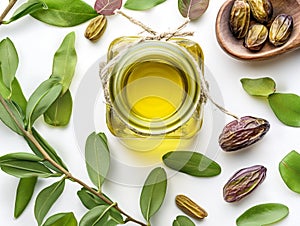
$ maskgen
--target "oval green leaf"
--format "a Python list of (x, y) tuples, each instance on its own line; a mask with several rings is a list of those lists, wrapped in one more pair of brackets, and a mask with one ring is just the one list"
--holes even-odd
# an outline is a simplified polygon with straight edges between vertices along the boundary
[(38, 10), (31, 14), (34, 18), (48, 24), (61, 27), (69, 27), (78, 25), (87, 21), (97, 16), (98, 16), (97, 12), (88, 4), (81, 0), (65, 0), (61, 1), (53, 0), (42, 0), (48, 7), (48, 9)]
[(52, 172), (46, 167), (42, 164), (38, 162), (29, 161), (21, 160), (13, 160), (9, 161), (5, 161), (1, 163), (0, 164), (2, 171), (6, 172), (6, 173), (19, 178), (38, 177), (42, 177), (44, 178), (53, 176)]
[(146, 221), (149, 222), (151, 217), (159, 210), (164, 200), (166, 192), (167, 186), (167, 175), (164, 169), (160, 167), (158, 167), (151, 171), (146, 180), (143, 187), (140, 197), (140, 205), (141, 211)]
[(0, 58), (1, 72), (0, 74), (3, 76), (0, 76), (5, 86), (11, 91), (11, 89), (12, 83), (15, 77), (16, 71), (18, 67), (19, 61), (18, 55), (14, 45), (12, 41), (8, 38), (6, 38), (0, 42)]
[(18, 185), (16, 195), (14, 211), (14, 217), (17, 218), (21, 215), (29, 203), (32, 197), (37, 180), (37, 177), (31, 177), (27, 178), (21, 178)]
[(300, 181), (299, 177), (300, 173), (300, 155), (297, 151), (292, 151), (284, 157), (279, 164), (279, 168), (280, 174), (283, 180), (288, 187), (290, 189), (295, 192), (300, 194)]
[(275, 94), (271, 94), (268, 98), (269, 104), (271, 107), (276, 116), (280, 121), (286, 125), (294, 127), (300, 127), (300, 96), (296, 95), (297, 94), (281, 93), (273, 93)]
[(115, 226), (119, 224), (124, 224), (123, 218), (122, 217), (120, 213), (115, 210), (112, 206), (102, 205), (95, 207), (86, 213), (80, 221), (78, 226), (92, 226), (90, 225), (97, 226)]
[(267, 97), (272, 94), (276, 91), (276, 85), (275, 81), (272, 78), (266, 77), (262, 78), (253, 79), (247, 78), (243, 78), (240, 80), (242, 84), (244, 90), (250, 95), (254, 96), (258, 96)]
[(186, 174), (198, 177), (210, 177), (218, 175), (221, 173), (221, 169), (220, 165), (211, 159), (198, 152), (184, 151), (174, 151), (167, 153), (163, 156), (163, 160), (164, 164), (170, 168)]
[(73, 213), (71, 212), (67, 213), (59, 213), (52, 216), (47, 219), (43, 225), (44, 226), (78, 226), (77, 221)]
[(43, 2), (39, 0), (29, 0), (29, 1), (23, 4), (16, 10), (11, 18), (7, 21), (3, 21), (3, 24), (8, 24), (21, 18), (29, 14), (33, 13), (38, 10), (45, 9), (43, 10), (47, 9), (47, 5)]
[(269, 225), (277, 222), (283, 219), (288, 215), (289, 211), (288, 207), (282, 204), (274, 203), (268, 203), (266, 204), (261, 204), (253, 207), (244, 212), (236, 221), (237, 226), (256, 226)]
[(199, 18), (200, 16), (204, 14), (207, 9), (209, 5), (209, 0), (178, 0), (178, 7), (179, 11), (183, 17), (189, 18), (191, 20), (195, 20)]
[[(105, 202), (97, 196), (84, 188), (83, 188), (77, 192), (77, 194), (83, 205), (88, 209), (92, 209), (97, 206), (102, 205), (107, 205), (107, 203)], [(110, 197), (109, 199), (105, 194), (101, 194), (103, 195), (109, 200), (111, 201)]]
[(4, 105), (6, 105), (10, 110), (14, 116), (20, 126), (21, 125), (24, 129), (24, 124), (23, 120), (24, 116), (21, 112), (21, 108), (16, 104), (9, 100), (4, 100), (3, 103), (1, 101), (0, 106), (0, 120), (8, 127), (13, 131), (18, 134), (21, 135), (23, 135), (23, 133), (16, 123), (15, 121), (10, 114), (6, 109)]
[(24, 95), (20, 85), (17, 79), (15, 78), (12, 84), (12, 87), (11, 100), (19, 106), (22, 110), (22, 114), (25, 114), (26, 111), (27, 101)]
[(93, 132), (87, 139), (85, 147), (85, 157), (86, 165), (88, 173), (89, 176), (94, 185), (99, 189), (101, 189), (101, 187), (109, 170), (110, 164), (110, 155), (106, 141), (100, 135)]
[(167, 0), (127, 0), (125, 4), (124, 5), (125, 8), (133, 10), (147, 10), (152, 8), (166, 1)]
[(36, 219), (38, 223), (38, 225), (41, 225), (44, 219), (44, 218), (50, 209), (60, 196), (62, 193), (64, 189), (65, 185), (65, 180), (63, 177), (63, 179), (47, 187), (40, 192), (37, 197), (36, 200), (34, 208), (34, 214)]
[(35, 120), (40, 116), (47, 111), (47, 110), (51, 105), (58, 97), (60, 94), (62, 90), (62, 85), (58, 82), (61, 81), (57, 78), (51, 78), (41, 83), (38, 87), (29, 98), (26, 110), (26, 118), (28, 125), (29, 128), (31, 128)]
[(63, 86), (62, 94), (66, 93), (69, 89), (72, 80), (74, 75), (77, 62), (77, 55), (75, 47), (75, 32), (70, 32), (70, 33), (66, 35), (60, 46), (56, 52), (54, 56), (52, 68), (52, 73), (51, 77), (58, 77), (60, 80), (60, 82)]
[(39, 162), (43, 160), (43, 158), (41, 158), (33, 154), (24, 152), (17, 152), (15, 153), (6, 154), (6, 155), (0, 157), (0, 164), (5, 162), (8, 161), (21, 160), (26, 161)]
[(120, 9), (122, 5), (122, 0), (96, 0), (94, 7), (98, 14), (110, 16), (108, 15), (114, 15), (114, 13), (116, 9)]
[(69, 90), (67, 90), (62, 96), (58, 97), (55, 101), (47, 110), (44, 114), (44, 121), (48, 124), (56, 127), (60, 127), (68, 125), (69, 122), (71, 117), (73, 103), (71, 94)]
[(184, 216), (177, 216), (175, 221), (174, 219), (172, 226), (195, 226), (195, 225), (188, 217)]

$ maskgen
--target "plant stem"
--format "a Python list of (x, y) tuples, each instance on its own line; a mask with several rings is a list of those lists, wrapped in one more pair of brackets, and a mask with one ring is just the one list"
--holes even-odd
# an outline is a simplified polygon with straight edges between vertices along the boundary
[(4, 19), (9, 12), (15, 4), (17, 1), (18, 0), (10, 0), (9, 3), (3, 12), (0, 16), (0, 25), (1, 25)]
[(72, 181), (77, 183), (82, 186), (95, 195), (101, 199), (106, 203), (109, 205), (113, 205), (113, 209), (114, 208), (127, 218), (127, 222), (130, 221), (142, 226), (147, 226), (146, 224), (142, 222), (135, 219), (118, 207), (118, 205), (106, 198), (103, 194), (96, 191), (91, 187), (84, 182), (79, 179), (75, 177), (67, 170), (52, 159), (45, 150), (31, 133), (23, 128), (23, 126), (19, 124), (15, 116), (12, 111), (11, 111), (4, 98), (0, 94), (0, 101), (1, 103), (9, 114), (17, 126), (22, 132), (24, 136), (30, 140), (40, 152), (43, 156), (46, 161), (47, 161), (63, 173), (66, 177)]

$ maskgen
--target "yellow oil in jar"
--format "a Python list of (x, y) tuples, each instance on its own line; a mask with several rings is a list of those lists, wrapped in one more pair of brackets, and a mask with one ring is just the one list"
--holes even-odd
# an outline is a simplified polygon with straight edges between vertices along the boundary
[[(187, 148), (191, 143), (197, 134), (201, 127), (203, 118), (203, 103), (200, 97), (200, 87), (198, 75), (193, 66), (194, 62), (199, 63), (201, 70), (203, 57), (201, 49), (197, 43), (184, 39), (174, 39), (174, 44), (155, 41), (147, 41), (130, 48), (127, 53), (123, 55), (109, 75), (109, 84), (108, 89), (112, 105), (107, 105), (107, 125), (112, 134), (119, 138), (122, 144), (132, 150), (139, 151), (144, 151), (144, 155), (148, 158), (159, 159), (166, 151), (175, 150), (179, 148)], [(108, 52), (108, 60), (118, 55), (127, 44), (137, 39), (129, 37), (123, 37), (114, 41), (111, 45)], [(186, 52), (182, 51), (178, 46), (185, 48)], [(192, 57), (194, 61), (188, 59)]]
[(126, 96), (131, 110), (131, 114), (134, 114), (144, 120), (161, 120), (169, 117), (174, 114), (184, 100), (186, 95), (184, 77), (182, 76), (184, 72), (166, 63), (151, 61), (146, 62), (141, 62), (129, 67), (129, 70), (125, 76), (126, 78), (124, 86), (126, 90)]

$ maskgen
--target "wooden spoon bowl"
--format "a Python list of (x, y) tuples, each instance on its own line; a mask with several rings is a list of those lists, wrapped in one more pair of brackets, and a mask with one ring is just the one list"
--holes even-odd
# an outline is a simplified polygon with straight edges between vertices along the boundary
[(300, 0), (271, 0), (273, 7), (273, 19), (278, 15), (283, 13), (291, 15), (293, 18), (294, 25), (292, 33), (287, 43), (279, 47), (274, 47), (271, 43), (267, 42), (261, 50), (257, 52), (252, 52), (243, 46), (243, 40), (239, 40), (234, 37), (231, 32), (229, 26), (229, 21), (230, 13), (234, 0), (227, 0), (221, 7), (217, 16), (216, 23), (216, 34), (218, 42), (225, 52), (238, 59), (245, 60), (262, 60), (266, 59), (297, 49), (300, 45)]

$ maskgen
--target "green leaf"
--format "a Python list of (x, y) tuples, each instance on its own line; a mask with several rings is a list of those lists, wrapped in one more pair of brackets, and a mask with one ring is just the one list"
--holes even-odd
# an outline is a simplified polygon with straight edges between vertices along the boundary
[(6, 172), (6, 173), (19, 178), (38, 177), (44, 177), (44, 178), (53, 176), (52, 172), (46, 167), (42, 164), (38, 162), (29, 161), (23, 160), (13, 160), (9, 161), (5, 161), (1, 163), (0, 164), (2, 171)]
[(67, 213), (59, 213), (54, 215), (47, 219), (43, 226), (78, 226), (77, 221), (73, 213), (71, 212)]
[(3, 76), (0, 76), (5, 86), (11, 91), (12, 82), (13, 82), (19, 62), (19, 60), (17, 52), (13, 43), (8, 37), (0, 42), (0, 54), (1, 74)]
[(280, 174), (283, 180), (288, 187), (290, 189), (295, 192), (300, 194), (300, 181), (299, 177), (300, 173), (300, 155), (297, 151), (292, 151), (284, 157), (279, 164), (279, 168)]
[(152, 8), (166, 1), (167, 0), (127, 0), (125, 4), (124, 5), (125, 8), (133, 10), (147, 10)]
[(186, 174), (198, 177), (210, 177), (218, 175), (221, 173), (221, 169), (220, 165), (211, 159), (198, 152), (182, 151), (174, 151), (167, 153), (163, 156), (163, 160), (164, 164), (168, 167)]
[[(88, 209), (92, 209), (97, 206), (102, 205), (107, 205), (107, 203), (105, 202), (97, 196), (84, 188), (83, 188), (77, 192), (77, 194), (81, 201), (84, 206)], [(109, 200), (111, 201), (105, 194), (101, 194), (103, 195)]]
[(17, 218), (21, 215), (29, 203), (32, 197), (37, 180), (37, 177), (31, 177), (27, 178), (21, 178), (18, 185), (16, 195), (14, 213), (14, 217)]
[[(2, 103), (0, 103), (0, 120), (8, 127), (15, 132), (20, 135), (23, 135), (23, 133), (17, 125), (16, 123), (11, 116)], [(14, 116), (20, 126), (21, 125), (24, 129), (24, 124), (23, 120), (24, 116), (21, 112), (21, 111), (20, 107), (16, 104), (9, 100), (8, 100), (4, 102), (6, 103), (6, 104)]]
[(38, 162), (43, 161), (43, 158), (41, 158), (33, 154), (24, 152), (15, 152), (17, 153), (13, 153), (7, 154), (5, 155), (0, 157), (0, 164), (8, 161), (21, 160), (27, 161)]
[(115, 226), (119, 224), (124, 224), (123, 218), (122, 218), (121, 214), (117, 211), (111, 206), (104, 205), (100, 205), (100, 206), (95, 207), (87, 212), (80, 221), (79, 226)]
[(39, 0), (29, 0), (29, 1), (23, 4), (16, 10), (11, 18), (7, 21), (3, 21), (3, 24), (8, 24), (21, 18), (23, 18), (22, 17), (35, 12), (35, 11), (43, 9), (45, 10), (47, 9), (47, 5), (43, 2)]
[(288, 207), (282, 204), (274, 203), (268, 203), (266, 204), (261, 204), (253, 207), (244, 212), (236, 221), (237, 226), (258, 226), (269, 225), (277, 222), (283, 219), (288, 215), (289, 211)]
[(197, 19), (206, 12), (207, 9), (209, 4), (209, 0), (178, 0), (178, 7), (179, 11), (183, 17), (190, 18), (188, 19), (193, 20)]
[(245, 91), (250, 95), (254, 96), (258, 96), (267, 97), (272, 94), (276, 91), (276, 85), (275, 81), (272, 78), (267, 77), (255, 79), (244, 78), (240, 80)]
[(102, 138), (102, 136), (93, 132), (87, 139), (85, 147), (85, 158), (88, 174), (91, 180), (98, 189), (101, 189), (101, 187), (109, 170), (110, 162), (110, 155), (106, 141)]
[(174, 219), (172, 226), (195, 226), (195, 225), (188, 217), (184, 216), (177, 216), (175, 221)]
[(141, 211), (145, 219), (148, 223), (150, 222), (150, 218), (159, 210), (164, 200), (166, 192), (167, 186), (167, 175), (164, 169), (160, 167), (158, 167), (151, 171), (146, 180), (143, 187), (140, 198), (140, 205)]
[(62, 193), (64, 189), (65, 185), (65, 180), (63, 177), (63, 179), (57, 182), (42, 190), (38, 195), (36, 199), (34, 210), (34, 214), (36, 219), (38, 223), (38, 225), (41, 225), (44, 219), (44, 218), (50, 209), (60, 196)]
[(31, 14), (34, 18), (48, 24), (56, 26), (65, 27), (69, 27), (78, 25), (87, 21), (97, 16), (98, 15), (94, 9), (89, 5), (83, 1), (79, 0), (59, 0), (61, 1), (53, 0), (42, 0), (49, 8), (45, 10), (39, 10)]
[[(57, 154), (55, 151), (43, 137), (33, 128), (32, 129), (32, 134), (38, 142), (52, 159), (61, 166), (67, 170), (67, 168), (63, 161), (61, 159)], [(29, 146), (36, 155), (42, 158), (43, 158), (43, 156), (37, 148), (29, 139), (25, 137), (26, 140)], [(62, 172), (47, 161), (44, 162), (44, 163), (47, 167), (52, 169), (57, 172), (59, 173)]]
[(39, 85), (39, 86), (33, 93), (30, 97), (27, 104), (26, 113), (26, 118), (28, 125), (29, 128), (31, 128), (35, 120), (40, 116), (47, 111), (47, 110), (51, 105), (58, 97), (60, 94), (62, 90), (62, 85), (58, 83), (60, 79), (56, 78), (50, 78)]
[(63, 89), (62, 94), (63, 94), (67, 92), (69, 88), (75, 72), (75, 68), (77, 63), (77, 56), (75, 48), (75, 32), (71, 32), (65, 37), (59, 48), (56, 52), (54, 56), (52, 69), (52, 73), (51, 77), (56, 77), (60, 78), (60, 82), (63, 86)]
[(57, 127), (60, 126), (65, 126), (69, 123), (72, 112), (72, 103), (73, 105), (71, 94), (69, 90), (67, 90), (67, 92), (62, 95), (63, 96), (58, 97), (55, 101), (48, 109), (44, 114), (44, 119), (47, 124)]
[(300, 127), (300, 98), (298, 95), (294, 94), (278, 93), (273, 93), (275, 94), (271, 94), (268, 98), (269, 104), (271, 107), (273, 111), (279, 120), (286, 125), (296, 127)]
[(27, 101), (24, 95), (20, 85), (17, 79), (16, 78), (13, 80), (12, 87), (12, 91), (10, 99), (17, 104), (21, 108), (23, 113), (25, 114), (26, 111)]

